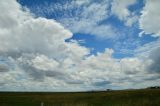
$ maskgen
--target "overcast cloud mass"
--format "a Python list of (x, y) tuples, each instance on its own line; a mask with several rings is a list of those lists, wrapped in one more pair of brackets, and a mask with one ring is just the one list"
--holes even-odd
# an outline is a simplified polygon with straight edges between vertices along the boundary
[[(136, 0), (102, 0), (99, 2), (88, 0), (83, 1), (79, 0), (71, 0), (64, 2), (54, 2), (49, 4), (45, 3), (43, 7), (41, 3), (30, 7), (23, 4), (23, 0), (15, 1), (17, 0), (0, 0), (0, 91), (68, 91), (101, 90), (109, 88), (114, 89), (141, 88), (157, 85), (160, 85), (160, 23), (160, 0), (144, 0), (142, 7), (136, 10), (129, 9), (129, 6), (139, 5)], [(114, 47), (105, 47), (103, 51), (99, 51), (94, 48), (91, 48), (86, 45), (80, 43), (86, 43), (85, 36), (89, 36), (97, 38), (97, 42), (91, 42), (96, 44), (100, 40), (110, 40), (115, 42)], [(127, 53), (130, 52), (129, 47), (133, 46), (134, 43), (135, 48), (131, 48), (132, 56), (125, 56), (121, 58), (118, 58), (113, 55), (117, 52), (115, 48), (120, 48), (124, 49), (119, 51)], [(71, 39), (77, 34), (81, 33), (84, 38), (82, 40), (76, 39)], [(126, 32), (125, 28), (129, 28), (137, 32), (133, 34)], [(148, 41), (141, 43), (145, 38), (149, 36)], [(117, 24), (123, 24), (123, 31)], [(118, 23), (112, 23), (115, 17)], [(93, 49), (97, 51), (96, 53), (92, 53)], [(125, 45), (122, 47), (119, 46)]]

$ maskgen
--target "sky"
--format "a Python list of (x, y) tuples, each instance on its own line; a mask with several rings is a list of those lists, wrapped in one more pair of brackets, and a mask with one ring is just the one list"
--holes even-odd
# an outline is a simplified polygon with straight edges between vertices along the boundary
[(128, 89), (133, 88), (133, 89), (149, 87), (150, 86), (160, 86), (160, 8), (160, 0), (80, 0), (0, 0), (0, 91), (80, 91), (114, 89)]

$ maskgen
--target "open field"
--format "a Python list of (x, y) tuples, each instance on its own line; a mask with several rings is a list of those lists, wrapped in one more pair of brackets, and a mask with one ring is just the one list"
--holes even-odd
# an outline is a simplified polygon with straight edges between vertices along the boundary
[(43, 93), (37, 92), (27, 93), (9, 92), (1, 92), (0, 95), (0, 106), (160, 106), (160, 89), (144, 89), (142, 90), (132, 90), (114, 91), (94, 92), (87, 92), (65, 93), (51, 93), (47, 92)]

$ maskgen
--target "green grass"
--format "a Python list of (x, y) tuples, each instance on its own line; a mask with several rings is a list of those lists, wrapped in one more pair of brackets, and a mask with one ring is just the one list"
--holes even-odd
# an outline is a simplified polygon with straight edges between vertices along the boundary
[(34, 93), (28, 92), (28, 93), (8, 92), (1, 92), (0, 95), (0, 106), (41, 106), (42, 101), (45, 104), (42, 106), (160, 106), (160, 89), (144, 89), (142, 90), (125, 90), (121, 91), (97, 92), (89, 92), (65, 93), (44, 93), (36, 92), (38, 93), (32, 92)]

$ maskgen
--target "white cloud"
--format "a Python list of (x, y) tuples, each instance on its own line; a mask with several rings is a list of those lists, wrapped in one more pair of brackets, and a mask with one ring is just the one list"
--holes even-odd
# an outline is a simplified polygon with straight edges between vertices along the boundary
[[(57, 44), (58, 42), (64, 42), (64, 39), (71, 37), (71, 33), (63, 28), (61, 25), (53, 21), (44, 19), (43, 18), (33, 19), (28, 18), (27, 21), (22, 22), (16, 26), (12, 28), (7, 29), (7, 32), (3, 34), (1, 34), (0, 45), (1, 49), (0, 50), (2, 53), (5, 52), (36, 52), (40, 53), (44, 52), (49, 53), (54, 50), (52, 49), (54, 48), (59, 48), (59, 46), (64, 46), (60, 44)], [(46, 31), (47, 28), (47, 33)], [(62, 35), (64, 36), (59, 36)], [(57, 34), (54, 34), (55, 33)], [(54, 45), (56, 46), (53, 46)]]
[(75, 0), (74, 2), (79, 5), (82, 5), (90, 2), (90, 0)]
[(45, 55), (42, 55), (38, 56), (33, 59), (31, 64), (36, 68), (42, 70), (47, 70), (54, 69), (60, 64), (58, 62), (52, 59), (50, 59), (46, 56)]
[[(17, 19), (17, 17), (18, 19), (20, 15), (22, 15), (20, 19), (21, 20), (26, 20), (24, 19), (28, 17), (24, 15), (28, 15), (27, 14), (22, 12), (22, 11), (19, 10), (20, 7), (21, 6), (14, 1), (12, 0), (10, 1), (1, 1), (0, 12), (4, 14), (1, 14), (0, 16), (0, 20), (1, 18), (0, 25), (1, 30), (5, 30), (5, 28), (11, 28), (17, 25), (18, 24)], [(12, 5), (9, 6), (11, 7), (6, 7), (10, 4), (14, 4)], [(12, 9), (12, 11), (9, 10)]]
[(160, 22), (160, 12), (157, 10), (160, 10), (160, 6), (158, 5), (160, 5), (160, 1), (158, 0), (146, 0), (145, 3), (145, 5), (142, 11), (142, 15), (140, 17), (139, 21), (139, 25), (140, 29), (142, 29), (145, 34), (152, 34), (151, 36), (155, 37), (159, 37), (160, 35), (160, 24), (157, 23)]
[(111, 9), (111, 13), (118, 17), (120, 19), (118, 20), (124, 21), (126, 26), (132, 26), (132, 24), (136, 22), (138, 19), (138, 17), (133, 13), (135, 12), (131, 12), (128, 8), (128, 6), (132, 5), (136, 3), (136, 0), (113, 0)]

